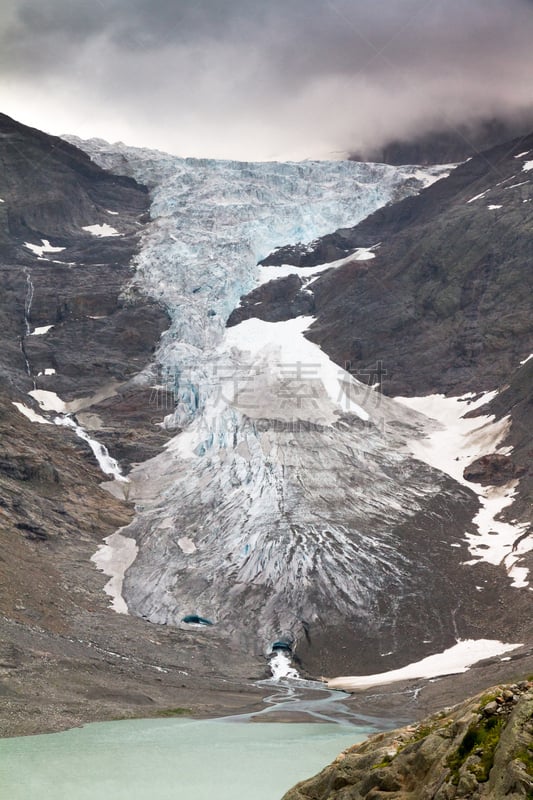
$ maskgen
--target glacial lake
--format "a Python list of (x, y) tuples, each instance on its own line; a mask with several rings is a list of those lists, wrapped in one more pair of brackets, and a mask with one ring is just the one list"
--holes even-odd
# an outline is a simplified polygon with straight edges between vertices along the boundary
[(346, 747), (363, 739), (376, 729), (343, 724), (259, 723), (217, 720), (166, 719), (162, 720), (137, 720), (92, 724), (60, 733), (0, 740), (0, 797), (5, 800), (149, 800), (233, 800), (238, 795), (250, 800), (279, 800), (290, 787), (300, 780), (310, 777), (330, 762)]

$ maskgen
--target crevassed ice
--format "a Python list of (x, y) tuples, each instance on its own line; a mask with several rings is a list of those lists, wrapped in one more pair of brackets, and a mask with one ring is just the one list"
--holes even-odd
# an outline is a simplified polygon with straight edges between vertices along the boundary
[(288, 163), (264, 162), (259, 163), (180, 158), (156, 151), (104, 143), (100, 139), (80, 143), (101, 166), (131, 175), (152, 189), (151, 224), (136, 262), (136, 279), (146, 291), (168, 308), (172, 318), (171, 328), (163, 338), (159, 354), (160, 361), (182, 404), (180, 421), (183, 425), (183, 407), (191, 418), (203, 404), (203, 392), (191, 388), (210, 384), (206, 355), (221, 341), (226, 320), (243, 295), (255, 286), (259, 277), (257, 263), (274, 249), (288, 243), (309, 242), (340, 227), (351, 226), (389, 202), (414, 193), (444, 174), (440, 168), (422, 169), (345, 161)]

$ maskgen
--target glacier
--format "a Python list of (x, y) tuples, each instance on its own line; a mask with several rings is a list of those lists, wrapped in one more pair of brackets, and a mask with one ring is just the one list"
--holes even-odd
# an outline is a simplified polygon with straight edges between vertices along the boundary
[(152, 220), (135, 263), (135, 284), (168, 309), (172, 321), (157, 353), (165, 387), (174, 389), (180, 405), (174, 421), (179, 424), (192, 420), (203, 404), (203, 394), (192, 388), (211, 383), (206, 357), (222, 340), (227, 318), (242, 297), (264, 280), (264, 270), (256, 264), (273, 250), (288, 243), (310, 242), (338, 228), (352, 226), (384, 205), (417, 192), (449, 173), (450, 164), (423, 169), (346, 161), (270, 162), (255, 163), (188, 158), (184, 159), (162, 152), (96, 140), (83, 141), (74, 136), (67, 139), (83, 149), (102, 167), (134, 178), (150, 188)]
[[(340, 634), (356, 641), (373, 639), (373, 652), (401, 649), (398, 622), (416, 627), (420, 640), (453, 644), (447, 625), (438, 618), (454, 610), (445, 581), (433, 588), (435, 603), (425, 603), (433, 560), (441, 551), (443, 562), (459, 563), (459, 556), (430, 520), (448, 477), (412, 458), (408, 445), (428, 422), (337, 367), (304, 333), (312, 318), (273, 324), (250, 320), (227, 330), (224, 324), (242, 296), (265, 279), (257, 263), (279, 245), (311, 241), (335, 228), (351, 226), (381, 206), (415, 192), (445, 174), (445, 170), (344, 162), (248, 163), (191, 159), (94, 140), (72, 140), (103, 167), (133, 177), (151, 189), (151, 217), (134, 264), (131, 289), (138, 287), (167, 307), (172, 321), (157, 350), (157, 368), (147, 369), (143, 379), (174, 393), (175, 407), (163, 423), (176, 433), (161, 455), (135, 467), (128, 476), (136, 511), (135, 520), (120, 533), (136, 542), (139, 554), (125, 573), (122, 592), (129, 611), (154, 622), (183, 626), (186, 615), (204, 616), (247, 650), (267, 654), (273, 640), (284, 634), (295, 642), (325, 642), (330, 650)], [(417, 551), (414, 534), (425, 528), (434, 539), (432, 559)], [(453, 502), (467, 506), (473, 501), (467, 489), (453, 488)]]

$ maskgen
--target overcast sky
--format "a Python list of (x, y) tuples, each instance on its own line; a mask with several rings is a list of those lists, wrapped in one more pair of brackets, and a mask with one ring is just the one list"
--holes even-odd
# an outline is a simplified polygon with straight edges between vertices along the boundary
[(168, 150), (176, 154), (247, 159), (332, 158), (412, 132), (533, 104), (533, 0), (83, 0), (0, 0), (1, 110), (17, 119), (53, 133), (73, 133)]

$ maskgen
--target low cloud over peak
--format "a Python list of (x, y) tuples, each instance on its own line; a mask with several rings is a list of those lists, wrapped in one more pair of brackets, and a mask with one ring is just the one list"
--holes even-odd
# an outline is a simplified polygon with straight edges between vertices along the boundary
[(24, 121), (57, 133), (64, 131), (162, 148), (179, 154), (250, 159), (328, 157), (379, 147), (388, 141), (489, 116), (513, 113), (531, 104), (533, 4), (530, 0), (397, 0), (379, 4), (361, 0), (197, 0), (156, 0), (149, 5), (141, 0), (98, 0), (90, 5), (74, 0), (4, 0), (1, 12), (1, 60), (6, 81), (1, 92), (2, 110)]

